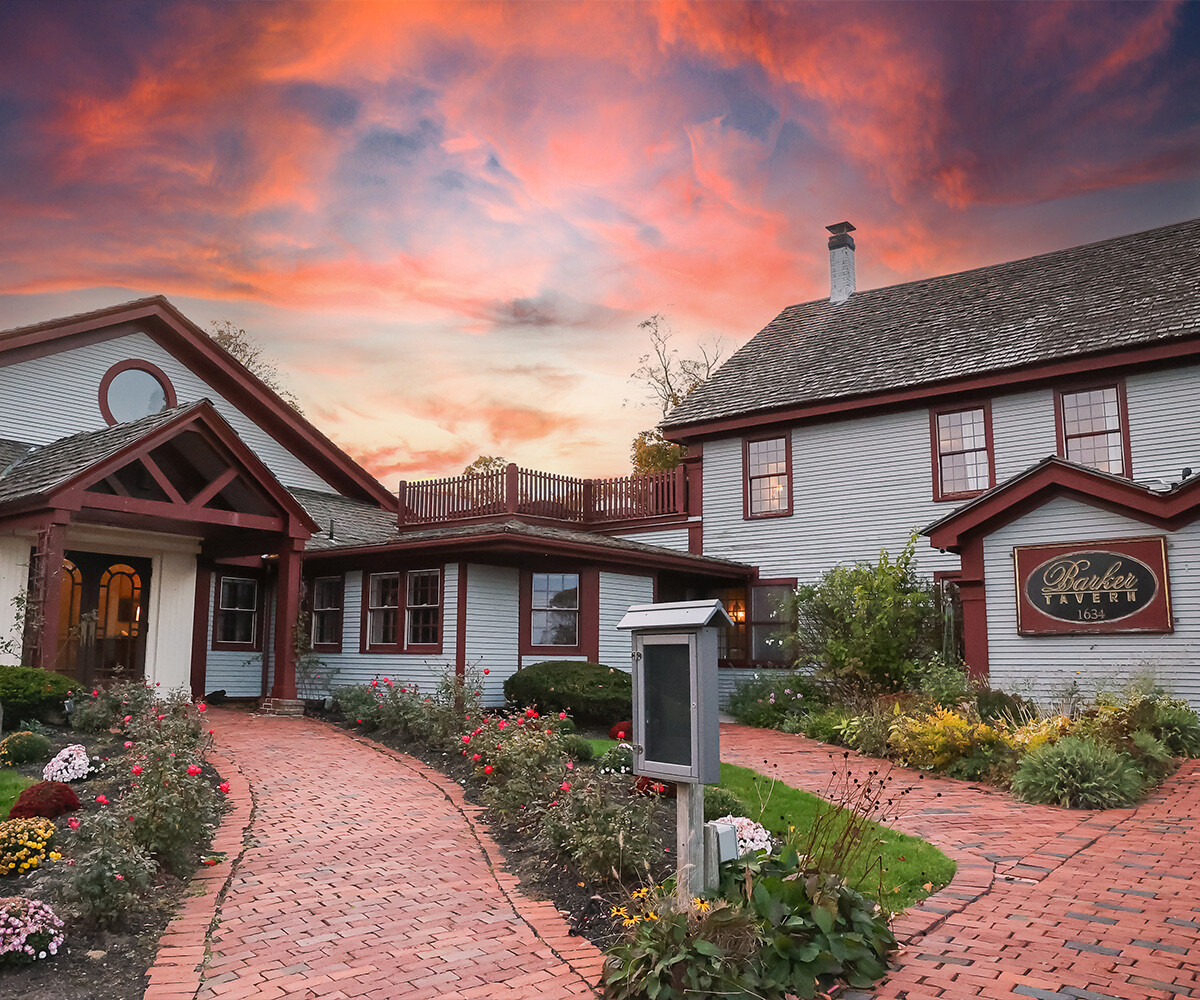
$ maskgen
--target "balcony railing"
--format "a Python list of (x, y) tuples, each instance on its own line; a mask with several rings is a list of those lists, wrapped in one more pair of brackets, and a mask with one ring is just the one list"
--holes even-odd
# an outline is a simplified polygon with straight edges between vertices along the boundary
[(523, 469), (511, 463), (506, 468), (472, 475), (399, 484), (400, 525), (429, 524), (510, 515), (524, 515), (574, 523), (589, 524), (684, 514), (687, 510), (686, 475), (684, 468), (645, 475), (596, 479), (582, 479)]

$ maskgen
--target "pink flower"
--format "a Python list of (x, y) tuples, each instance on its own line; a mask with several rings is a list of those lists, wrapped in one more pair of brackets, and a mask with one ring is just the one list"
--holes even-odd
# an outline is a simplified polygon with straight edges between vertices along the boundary
[(480, 760), (482, 756), (478, 753), (474, 753), (472, 757), (472, 761), (476, 762)]
[(560, 712), (557, 717), (561, 720), (565, 720), (567, 717), (567, 713), (563, 712)]
[(531, 718), (536, 717), (536, 712), (531, 708), (526, 708), (525, 714), (527, 718)]
[(502, 730), (507, 727), (507, 722), (504, 720), (500, 720), (498, 723), (498, 729)]
[(94, 697), (98, 696), (98, 690), (94, 689), (92, 692), (92, 696)]
[(80, 821), (77, 817), (71, 816), (68, 820), (69, 827), (73, 830), (77, 830), (80, 825)]
[(228, 781), (220, 782), (219, 789), (222, 793), (228, 793), (230, 789), (229, 783)]
[(162, 721), (165, 717), (165, 716), (161, 714), (157, 716), (157, 721)]
[(201, 702), (196, 704), (197, 711), (202, 713), (206, 711), (207, 707), (205, 703)]
[(136, 765), (131, 768), (131, 773), (136, 776), (141, 774), (143, 770), (142, 766)]
[(127, 723), (131, 721), (132, 720), (132, 716), (127, 714), (124, 718), (124, 722)]
[(374, 679), (371, 683), (371, 685), (374, 689), (374, 687), (378, 687), (378, 681)]
[(626, 734), (623, 730), (619, 730), (617, 734), (618, 739), (624, 739)]
[(571, 786), (566, 780), (560, 785), (560, 789), (564, 791), (569, 791)]
[(120, 874), (115, 874), (115, 879), (119, 881), (123, 881), (124, 880), (124, 876)]
[(187, 773), (193, 776), (201, 774), (202, 769), (200, 766), (193, 764), (187, 768)]
[(210, 736), (215, 734), (215, 730), (213, 729), (209, 729), (208, 731), (208, 735), (210, 735)]
[(486, 765), (483, 770), (485, 774), (491, 774), (493, 770), (492, 765)]
[(574, 768), (574, 762), (572, 761), (567, 761), (566, 766), (569, 770)]
[(134, 744), (130, 741), (126, 741), (123, 746), (127, 749), (131, 748)]
[(470, 735), (464, 735), (461, 737), (463, 744), (468, 744), (470, 741)]
[(390, 679), (385, 677), (383, 682), (389, 686), (392, 686), (392, 681), (391, 683)]
[(363, 720), (360, 718), (355, 721), (359, 724), (362, 724)]
[(96, 802), (101, 805), (108, 805), (108, 800), (105, 795), (101, 794), (96, 797)]
[(486, 675), (490, 674), (490, 669), (488, 668), (484, 668), (483, 670), (483, 674)]

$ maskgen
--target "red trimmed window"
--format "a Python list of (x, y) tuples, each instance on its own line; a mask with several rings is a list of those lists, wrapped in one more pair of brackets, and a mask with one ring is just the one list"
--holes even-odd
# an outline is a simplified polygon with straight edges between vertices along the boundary
[(312, 643), (314, 650), (326, 652), (340, 652), (342, 639), (343, 609), (343, 577), (317, 577), (313, 582), (311, 588)]
[(1118, 383), (1074, 392), (1057, 392), (1057, 420), (1059, 455), (1070, 461), (1118, 476), (1131, 476), (1131, 462), (1126, 401), (1123, 383)]
[(748, 518), (786, 516), (792, 514), (792, 477), (790, 435), (744, 440), (743, 445), (744, 487), (744, 516)]
[(364, 651), (381, 652), (428, 652), (438, 650), (441, 640), (441, 571), (436, 569), (370, 574), (365, 595)]
[(406, 634), (408, 646), (436, 646), (440, 640), (441, 572), (437, 569), (409, 571), (407, 578), (407, 617)]
[(231, 649), (253, 651), (261, 649), (260, 595), (261, 591), (260, 581), (256, 578), (227, 575), (217, 577), (212, 645), (214, 649)]
[(976, 496), (995, 485), (994, 454), (992, 437), (990, 405), (984, 404), (976, 407), (931, 412), (931, 430), (934, 461), (934, 500), (962, 499)]
[(531, 579), (530, 624), (530, 645), (536, 647), (559, 647), (578, 648), (580, 644), (580, 579), (577, 573), (532, 573)]

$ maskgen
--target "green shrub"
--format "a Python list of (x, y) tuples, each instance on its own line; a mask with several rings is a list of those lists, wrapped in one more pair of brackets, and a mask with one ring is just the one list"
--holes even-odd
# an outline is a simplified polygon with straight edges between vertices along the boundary
[(543, 727), (535, 717), (523, 715), (512, 717), (494, 717), (486, 719), (471, 734), (466, 749), (479, 754), (478, 769), (485, 782), (483, 800), (507, 820), (523, 826), (535, 821), (541, 810), (557, 797), (568, 770), (566, 753), (559, 738), (552, 728)]
[(577, 721), (584, 724), (608, 726), (615, 720), (629, 718), (632, 714), (632, 678), (627, 672), (602, 665), (577, 661), (558, 660), (535, 663), (510, 676), (504, 683), (505, 698), (514, 706), (534, 705), (543, 713), (567, 712)]
[(812, 665), (828, 676), (859, 690), (871, 687), (894, 690), (904, 687), (916, 664), (930, 660), (940, 647), (941, 617), (930, 581), (918, 575), (913, 565), (915, 534), (894, 562), (882, 551), (878, 562), (835, 567), (824, 574), (818, 583), (799, 587), (795, 597), (785, 609), (782, 619), (797, 623), (788, 644), (800, 663)]
[(977, 711), (984, 722), (993, 723), (1002, 720), (1020, 725), (1034, 720), (1037, 716), (1037, 707), (1019, 696), (1012, 695), (1002, 690), (983, 687), (976, 692), (975, 698)]
[(821, 690), (809, 676), (797, 673), (763, 670), (752, 679), (741, 683), (730, 699), (728, 711), (741, 724), (757, 727), (783, 729), (786, 720), (805, 714), (825, 704)]
[(853, 720), (856, 724), (853, 728), (847, 744), (866, 756), (885, 758), (888, 754), (888, 741), (898, 715), (895, 711), (877, 705), (873, 711), (857, 716)]
[(130, 758), (138, 772), (120, 804), (121, 811), (133, 819), (127, 823), (132, 842), (147, 851), (166, 869), (175, 874), (186, 873), (209, 837), (218, 812), (216, 795), (211, 784), (200, 772), (199, 759), (184, 751), (173, 753), (165, 745), (146, 749)]
[(627, 744), (620, 744), (607, 750), (595, 763), (596, 769), (602, 773), (629, 774), (633, 773), (633, 753), (631, 747)]
[(584, 763), (592, 761), (595, 755), (595, 750), (590, 740), (576, 733), (560, 733), (560, 743), (567, 755), (577, 762)]
[(70, 864), (61, 860), (54, 863), (43, 876), (54, 898), (76, 912), (84, 921), (106, 928), (119, 922), (141, 893), (146, 890), (156, 866), (149, 854), (131, 839), (127, 822), (111, 809), (83, 819), (75, 836)]
[(1177, 699), (1163, 698), (1157, 701), (1149, 731), (1166, 746), (1167, 750), (1174, 756), (1195, 757), (1200, 756), (1200, 718), (1186, 703)]
[(912, 688), (941, 707), (955, 708), (971, 698), (971, 684), (962, 665), (956, 662), (948, 662), (940, 656), (935, 656), (915, 666), (911, 678)]
[(569, 788), (559, 787), (554, 798), (542, 814), (537, 839), (539, 845), (571, 861), (586, 879), (648, 878), (652, 863), (661, 856), (662, 848), (654, 834), (655, 795), (631, 795), (631, 782), (627, 776), (597, 774), (585, 779), (564, 782)]
[(990, 765), (991, 755), (1004, 749), (1003, 733), (996, 728), (943, 708), (937, 708), (932, 713), (899, 716), (892, 728), (889, 745), (897, 759), (916, 767), (944, 771), (964, 758), (974, 758), (974, 762), (959, 769), (959, 776), (977, 777), (980, 769)]
[(13, 766), (48, 759), (51, 746), (50, 740), (43, 735), (27, 731), (12, 733), (0, 741), (0, 765)]
[(849, 711), (839, 707), (827, 707), (798, 718), (799, 731), (812, 739), (841, 746), (847, 743), (853, 731), (853, 726), (848, 725), (853, 717)]
[(1012, 790), (1017, 797), (1027, 802), (1076, 808), (1103, 809), (1127, 806), (1136, 801), (1143, 791), (1143, 778), (1136, 765), (1129, 756), (1095, 740), (1067, 736), (1054, 743), (1044, 744), (1030, 751), (1022, 760), (1013, 777)]
[(1147, 732), (1139, 731), (1131, 734), (1128, 751), (1149, 784), (1157, 784), (1173, 771), (1175, 764), (1175, 758), (1164, 743)]
[(358, 684), (336, 688), (333, 694), (335, 708), (348, 723), (359, 726), (368, 731), (377, 729), (380, 723), (381, 705), (382, 697), (377, 687), (369, 684)]
[(704, 790), (704, 821), (712, 821), (727, 815), (738, 816), (747, 816), (747, 807), (740, 797), (730, 790), (717, 786), (707, 786)]
[(73, 681), (64, 675), (40, 669), (20, 666), (0, 666), (0, 703), (3, 707), (5, 719), (13, 726), (23, 719), (40, 719), (49, 712), (61, 709), (73, 686)]

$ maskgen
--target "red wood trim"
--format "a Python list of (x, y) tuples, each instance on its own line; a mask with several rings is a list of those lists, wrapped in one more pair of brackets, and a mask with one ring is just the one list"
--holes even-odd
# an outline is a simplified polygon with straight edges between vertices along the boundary
[(39, 572), (42, 591), (40, 630), (40, 641), (38, 645), (38, 661), (34, 665), (46, 670), (54, 670), (58, 657), (58, 630), (60, 621), (61, 591), (61, 579), (65, 551), (66, 521), (59, 512), (53, 512), (45, 524), (45, 547), (39, 553)]
[(461, 560), (458, 564), (457, 583), (456, 626), (455, 647), (455, 669), (456, 677), (464, 678), (466, 670), (466, 641), (468, 602), (467, 582), (468, 572), (468, 563)]
[(311, 616), (310, 623), (315, 632), (315, 618), (316, 614), (315, 603), (316, 584), (322, 580), (337, 580), (337, 641), (330, 643), (317, 643), (310, 633), (310, 641), (314, 652), (334, 654), (341, 654), (344, 631), (345, 607), (345, 574), (324, 574), (310, 577), (306, 589), (308, 597), (306, 609)]
[(295, 631), (298, 619), (300, 593), (301, 567), (300, 552), (304, 544), (293, 539), (285, 539), (278, 554), (276, 592), (276, 606), (274, 636), (274, 681), (271, 691), (272, 699), (293, 700), (297, 698), (295, 667)]
[(282, 515), (260, 515), (216, 510), (209, 508), (191, 508), (175, 503), (137, 498), (121, 497), (82, 491), (76, 493), (65, 492), (57, 498), (78, 509), (88, 508), (114, 511), (146, 517), (233, 527), (250, 528), (275, 533), (293, 534), (290, 529), (291, 519)]
[(212, 569), (207, 565), (198, 561), (196, 575), (190, 677), (191, 692), (194, 698), (202, 698), (205, 694), (208, 640), (207, 632), (210, 610), (210, 590), (212, 583)]
[(599, 570), (594, 567), (584, 568), (580, 574), (580, 646), (590, 663), (600, 663), (599, 593), (600, 589)]
[[(519, 651), (521, 655), (534, 655), (550, 657), (588, 655), (591, 651), (587, 644), (593, 641), (598, 656), (598, 570), (591, 568), (585, 570), (575, 566), (558, 568), (521, 569), (519, 583)], [(549, 646), (532, 644), (531, 635), (532, 597), (532, 576), (536, 573), (568, 573), (577, 575), (579, 582), (577, 634), (577, 643), (571, 646), (559, 645)], [(592, 595), (596, 595), (593, 620), (590, 626), (586, 623), (592, 604)]]
[(1133, 479), (1133, 466), (1126, 390), (1124, 377), (1113, 380), (1085, 382), (1055, 388), (1054, 397), (1057, 455), (1068, 461), (1063, 397), (1085, 392), (1110, 388), (1116, 388), (1122, 446), (1123, 470), (1121, 474), (1124, 478)]
[(972, 540), (962, 552), (962, 568), (958, 583), (963, 616), (963, 634), (964, 656), (969, 676), (976, 680), (986, 680), (989, 674), (989, 649), (987, 627), (986, 589), (984, 575), (984, 554), (983, 535)]
[(227, 469), (198, 493), (189, 503), (188, 507), (204, 507), (222, 490), (239, 475), (238, 470), (232, 467)]
[(968, 401), (931, 408), (929, 412), (933, 492), (932, 499), (937, 502), (944, 501), (962, 501), (979, 495), (986, 490), (951, 492), (943, 492), (941, 485), (941, 470), (937, 418), (941, 415), (979, 409), (983, 409), (985, 438), (988, 464), (988, 490), (996, 486), (995, 453), (992, 424), (991, 399), (973, 402)]
[(683, 461), (683, 465), (686, 470), (687, 482), (687, 513), (689, 517), (703, 517), (703, 475), (702, 454), (703, 444), (698, 442), (688, 449), (688, 455)]
[[(227, 567), (217, 566), (214, 574), (215, 584), (213, 593), (212, 616), (212, 640), (209, 648), (216, 651), (262, 652), (266, 616), (266, 600), (265, 575), (261, 569), (253, 570), (244, 570), (240, 568), (230, 571)], [(247, 643), (219, 641), (221, 618), (221, 588), (224, 578), (249, 579), (256, 581), (255, 634), (253, 640)]]
[(111, 384), (118, 374), (131, 370), (139, 370), (153, 376), (163, 390), (167, 409), (178, 405), (177, 395), (170, 379), (159, 367), (150, 362), (139, 359), (128, 359), (112, 365), (102, 378), (99, 388), (99, 408), (104, 419), (110, 426), (121, 422), (112, 414), (108, 401), (108, 392)]
[(150, 455), (142, 455), (141, 463), (173, 504), (187, 506), (181, 495)]
[[(791, 516), (793, 512), (793, 469), (790, 430), (785, 430), (780, 433), (742, 438), (742, 452), (743, 516), (745, 520), (753, 520)], [(781, 439), (785, 442), (785, 457), (787, 501), (786, 509), (757, 513), (751, 512), (751, 503), (749, 447), (752, 443)]]
[(128, 491), (119, 480), (115, 474), (104, 477), (103, 482), (113, 490), (115, 495), (126, 497), (130, 496)]
[[(403, 653), (417, 655), (440, 655), (443, 651), (445, 623), (445, 565), (419, 565), (410, 567), (402, 573), (402, 589), (401, 594), (403, 614), (401, 624)], [(438, 576), (438, 638), (436, 643), (417, 644), (408, 642), (408, 574), (420, 572), (436, 572)]]
[(701, 521), (688, 525), (688, 553), (696, 555), (703, 555), (703, 522)]
[(1138, 367), (1160, 366), (1184, 358), (1195, 359), (1200, 337), (1192, 336), (1167, 343), (1111, 352), (951, 380), (935, 384), (888, 391), (833, 401), (827, 400), (753, 414), (692, 423), (663, 429), (664, 436), (670, 441), (694, 447), (694, 440), (755, 432), (814, 419), (836, 417), (877, 409), (899, 409), (956, 396), (998, 395), (1004, 389), (1028, 390), (1064, 378), (1083, 376), (1100, 377), (1099, 373)]

